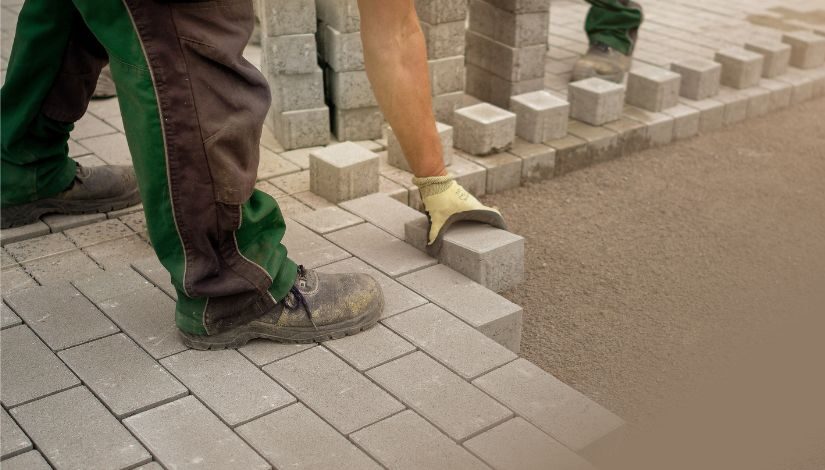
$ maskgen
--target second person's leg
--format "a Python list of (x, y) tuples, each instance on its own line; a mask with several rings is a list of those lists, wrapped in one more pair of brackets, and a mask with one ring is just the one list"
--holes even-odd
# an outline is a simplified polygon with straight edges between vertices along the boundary
[(633, 0), (587, 0), (591, 7), (586, 18), (584, 29), (588, 36), (590, 47), (587, 53), (575, 64), (572, 79), (574, 81), (594, 76), (617, 82), (621, 82), (629, 68), (639, 29), (643, 19), (642, 7)]

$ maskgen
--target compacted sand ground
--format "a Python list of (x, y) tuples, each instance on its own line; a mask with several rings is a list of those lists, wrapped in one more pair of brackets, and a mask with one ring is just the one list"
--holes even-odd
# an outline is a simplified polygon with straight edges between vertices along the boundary
[(503, 294), (526, 309), (521, 354), (640, 428), (664, 422), (687, 433), (692, 420), (697, 434), (742, 458), (749, 453), (728, 449), (732, 435), (749, 435), (748, 430), (764, 432), (762, 441), (743, 437), (742, 448), (772, 450), (756, 458), (719, 468), (821, 468), (825, 455), (825, 392), (825, 330), (825, 213), (825, 99), (818, 100), (709, 134), (606, 163), (545, 182), (486, 197), (484, 202), (500, 207), (513, 231), (527, 237), (526, 283)]

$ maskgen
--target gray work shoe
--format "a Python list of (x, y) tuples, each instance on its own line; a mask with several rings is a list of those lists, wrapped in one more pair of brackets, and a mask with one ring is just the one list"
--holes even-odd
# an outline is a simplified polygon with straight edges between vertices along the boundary
[(36, 222), (41, 216), (51, 213), (68, 214), (82, 214), (104, 212), (121, 209), (138, 204), (141, 200), (133, 168), (129, 166), (108, 165), (92, 167), (84, 167), (77, 163), (76, 175), (71, 186), (66, 190), (52, 197), (40, 199), (29, 203), (4, 206), (0, 214), (0, 225), (3, 229)]
[(107, 99), (116, 96), (116, 89), (109, 66), (107, 66), (102, 69), (97, 81), (96, 87), (92, 95), (91, 99)]
[(604, 44), (596, 42), (590, 46), (589, 51), (575, 63), (572, 73), (571, 81), (576, 81), (594, 77), (619, 83), (623, 81), (625, 73), (630, 69), (632, 58)]
[(384, 307), (384, 301), (381, 289), (376, 280), (369, 275), (356, 273), (340, 274), (325, 274), (299, 266), (298, 277), (286, 298), (277, 303), (273, 310), (247, 323), (213, 335), (201, 336), (181, 332), (184, 344), (189, 347), (200, 350), (234, 348), (242, 346), (252, 339), (260, 338), (285, 343), (303, 343), (320, 342), (356, 334), (373, 326), (378, 322)]

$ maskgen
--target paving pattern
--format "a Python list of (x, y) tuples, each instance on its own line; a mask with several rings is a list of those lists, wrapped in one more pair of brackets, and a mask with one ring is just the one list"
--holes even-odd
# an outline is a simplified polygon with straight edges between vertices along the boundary
[[(173, 323), (174, 289), (151, 249), (141, 208), (80, 217), (50, 216), (35, 224), (2, 232), (2, 293), (0, 347), (1, 458), (3, 468), (354, 468), (468, 469), (591, 468), (583, 456), (590, 445), (624, 425), (622, 419), (519, 356), (522, 309), (495, 293), (519, 282), (523, 273), (523, 238), (487, 227), (463, 227), (451, 234), (437, 259), (421, 251), (423, 233), (417, 193), (405, 171), (388, 164), (388, 138), (356, 142), (364, 149), (378, 153), (378, 193), (336, 204), (312, 192), (309, 169), (315, 147), (286, 151), (271, 133), (264, 132), (258, 188), (274, 196), (289, 220), (285, 244), (294, 260), (325, 272), (367, 272), (379, 279), (388, 302), (380, 324), (365, 333), (319, 345), (283, 345), (256, 341), (236, 351), (206, 352), (186, 350)], [(530, 180), (551, 177), (649, 146), (664, 144), (825, 93), (821, 66), (810, 69), (795, 68), (742, 89), (725, 86), (714, 98), (679, 98), (676, 107), (668, 96), (623, 107), (620, 118), (598, 126), (570, 119), (565, 136), (538, 143), (517, 138), (508, 150), (484, 158), (453, 148), (451, 171), (475, 194), (504, 190)], [(757, 39), (778, 44), (784, 31), (817, 28), (807, 10), (824, 9), (818, 0), (760, 2), (664, 1), (645, 1), (646, 21), (637, 53), (639, 79), (672, 89), (672, 78), (642, 69), (696, 59), (713, 60), (719, 50)], [(70, 154), (85, 165), (131, 161), (116, 100), (94, 101), (71, 135)], [(581, 25), (586, 9), (584, 2), (557, 0), (551, 8), (545, 87), (557, 98), (567, 100), (570, 67), (587, 46)], [(6, 67), (19, 1), (2, 5), (2, 70)], [(249, 46), (248, 59), (260, 64), (260, 48)]]

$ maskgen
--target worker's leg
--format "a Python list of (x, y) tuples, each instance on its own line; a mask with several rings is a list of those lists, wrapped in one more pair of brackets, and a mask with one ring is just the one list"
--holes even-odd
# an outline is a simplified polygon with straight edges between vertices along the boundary
[(155, 0), (74, 0), (86, 24), (108, 52), (127, 137), (143, 199), (149, 234), (159, 259), (169, 271), (178, 294), (176, 321), (182, 331), (195, 335), (218, 334), (271, 310), (291, 289), (297, 270), (281, 242), (286, 225), (274, 199), (254, 189), (262, 124), (270, 101), (267, 85), (260, 72), (240, 56), (252, 28), (252, 9), (250, 1), (160, 3)]
[(592, 5), (585, 20), (585, 29), (591, 44), (599, 42), (607, 45), (626, 55), (631, 55), (634, 47), (637, 34), (643, 18), (641, 7), (635, 2), (628, 0), (586, 0)]

